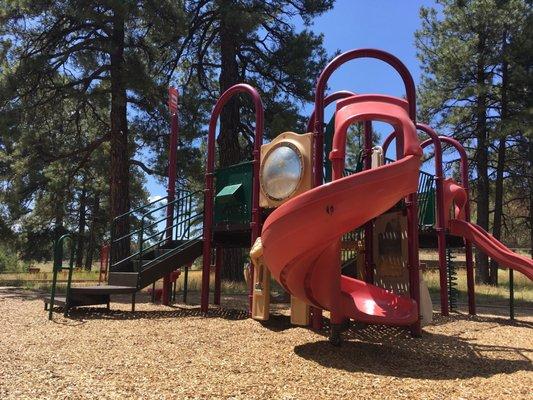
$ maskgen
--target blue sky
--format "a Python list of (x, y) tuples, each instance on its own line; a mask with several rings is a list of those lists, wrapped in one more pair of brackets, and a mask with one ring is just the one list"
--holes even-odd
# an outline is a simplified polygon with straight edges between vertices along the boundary
[[(405, 63), (411, 72), (417, 85), (420, 77), (420, 67), (416, 54), (416, 49), (414, 43), (414, 32), (420, 27), (419, 10), (421, 6), (433, 6), (435, 1), (402, 0), (336, 0), (334, 9), (316, 19), (311, 28), (314, 32), (323, 34), (325, 49), (331, 54), (337, 50), (344, 51), (357, 48), (378, 48), (392, 53)], [(398, 76), (391, 67), (378, 61), (362, 59), (350, 62), (336, 71), (330, 79), (329, 84), (331, 91), (344, 90), (351, 90), (359, 92), (385, 93), (400, 96), (404, 94), (403, 84)], [(166, 195), (165, 188), (148, 176), (147, 188), (151, 195)], [(305, 110), (308, 115), (312, 106), (306, 106)]]

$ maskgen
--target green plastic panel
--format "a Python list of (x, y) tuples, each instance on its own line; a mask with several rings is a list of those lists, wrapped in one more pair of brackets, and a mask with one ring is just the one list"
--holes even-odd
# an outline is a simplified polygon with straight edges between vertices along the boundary
[(329, 158), (329, 155), (332, 149), (332, 145), (334, 132), (335, 118), (335, 113), (332, 117), (326, 126), (324, 134), (324, 159), (323, 157), (324, 165), (324, 182), (331, 182), (332, 179), (331, 162)]
[(214, 222), (216, 227), (227, 227), (228, 229), (248, 227), (251, 220), (252, 192), (253, 163), (250, 161), (219, 169), (215, 173), (215, 193)]
[(435, 208), (436, 210), (435, 197), (435, 189), (431, 189), (425, 192), (419, 192), (418, 195), (419, 219), (419, 226), (433, 226), (436, 221)]
[(230, 185), (226, 186), (215, 196), (216, 200), (214, 201), (218, 201), (222, 204), (224, 204), (242, 200), (242, 196), (243, 190), (241, 190), (243, 186), (241, 182), (238, 184)]

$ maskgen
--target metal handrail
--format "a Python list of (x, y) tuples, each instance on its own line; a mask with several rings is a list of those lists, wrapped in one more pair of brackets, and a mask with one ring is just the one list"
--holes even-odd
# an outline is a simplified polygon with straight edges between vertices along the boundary
[(122, 218), (126, 216), (134, 213), (150, 206), (154, 204), (162, 201), (167, 199), (168, 197), (169, 196), (165, 196), (148, 203), (131, 210), (118, 216), (114, 218), (114, 222), (115, 221)]
[[(56, 291), (57, 279), (57, 275), (61, 270), (65, 269), (69, 270), (67, 281), (67, 287), (65, 301), (64, 315), (66, 316), (68, 310), (71, 284), (74, 265), (74, 255), (75, 255), (73, 239), (73, 235), (69, 233), (63, 235), (55, 241), (54, 248), (53, 275), (49, 309), (49, 320), (52, 320), (53, 310)], [(63, 261), (63, 246), (66, 239), (70, 239), (71, 251), (69, 263), (69, 267), (64, 269), (62, 265)]]
[(130, 237), (140, 232), (140, 228), (127, 234), (119, 238), (115, 239), (114, 239), (110, 242), (115, 243), (116, 243), (128, 237)]
[(138, 250), (137, 252), (133, 253), (127, 257), (120, 260), (112, 264), (112, 267), (115, 267), (126, 262), (136, 258), (140, 253)]
[[(165, 216), (161, 218), (157, 220), (156, 220), (145, 226), (144, 227), (145, 230), (152, 228), (152, 227), (157, 225), (163, 221), (167, 220), (168, 218), (169, 217)], [(171, 202), (170, 204), (172, 204)], [(140, 229), (139, 230), (140, 232)]]
[(193, 196), (202, 192), (201, 190), (197, 190), (199, 191), (192, 192), (184, 196), (180, 197), (176, 199), (171, 202), (166, 203), (165, 205), (159, 206), (159, 207), (149, 211), (147, 213), (143, 214), (143, 217), (147, 216), (166, 207), (171, 204), (176, 204), (177, 202), (182, 200)]
[(418, 208), (419, 216), (419, 226), (423, 226), (423, 218), (429, 208), (430, 197), (430, 193), (434, 186), (435, 179), (434, 175), (424, 171), (420, 171), (420, 178), (418, 190), (419, 198), (418, 197), (419, 210)]
[[(169, 202), (167, 196), (137, 208), (116, 218), (115, 220), (126, 215), (130, 215), (139, 210), (143, 210), (167, 198), (167, 203), (158, 206), (153, 209), (145, 211), (140, 217), (140, 226), (131, 232), (117, 239), (113, 239), (111, 243), (116, 243), (123, 239), (137, 235), (137, 250), (128, 256), (111, 264), (116, 266), (135, 259), (141, 260), (143, 255), (148, 251), (155, 248), (173, 238), (174, 232), (165, 238), (166, 233), (176, 230), (175, 234), (176, 238), (189, 238), (194, 225), (202, 218), (203, 210), (192, 210), (193, 206), (197, 202), (192, 200), (203, 192), (200, 190), (192, 192), (182, 189), (176, 190), (177, 198)], [(154, 214), (175, 205), (173, 215), (170, 221), (172, 225), (167, 225), (162, 228), (156, 227), (162, 222), (168, 219), (168, 215), (154, 219)], [(153, 261), (158, 259), (150, 260), (149, 265)]]
[[(154, 248), (167, 241), (166, 239), (163, 239), (143, 249), (140, 253), (142, 256), (142, 253)], [(167, 255), (165, 254), (157, 257), (149, 261), (147, 264), (143, 265), (143, 267), (147, 267), (151, 265), (162, 258)], [(189, 237), (186, 239), (190, 240), (193, 240), (201, 238), (203, 234), (204, 233), (200, 230), (195, 237), (191, 238)], [(203, 216), (203, 211), (202, 211), (192, 217), (191, 219), (198, 219)], [(156, 236), (161, 233), (163, 233), (169, 228), (165, 228), (165, 230), (156, 234), (151, 236), (152, 237)], [(171, 227), (177, 226), (179, 224), (175, 224)], [(139, 258), (142, 259), (141, 255)]]
[[(163, 206), (158, 207), (143, 214), (141, 221), (141, 225), (138, 246), (139, 248), (138, 253), (138, 257), (141, 261), (144, 252), (156, 247), (172, 238), (172, 233), (169, 238), (163, 238), (164, 233), (170, 231), (179, 226), (183, 225), (187, 222), (199, 217), (204, 212), (199, 212), (194, 215), (189, 215), (186, 219), (180, 218), (183, 214), (179, 214), (180, 210), (176, 208), (176, 215), (172, 217), (171, 222), (177, 221), (177, 222), (165, 227), (162, 231), (159, 231), (145, 238), (144, 235), (145, 229), (153, 227), (167, 218), (167, 217), (155, 222), (153, 222), (146, 226), (144, 222), (147, 217), (171, 205), (178, 204), (184, 200), (189, 200), (189, 204), (192, 204), (191, 199), (196, 195), (200, 194), (203, 191), (197, 191), (193, 192), (186, 192), (187, 194), (179, 197)], [(157, 236), (162, 235), (161, 239), (145, 248), (144, 247), (145, 242)], [(190, 209), (184, 212), (190, 214)], [(160, 258), (157, 257), (155, 260)], [(150, 264), (152, 261), (147, 264)]]
[[(176, 227), (185, 222), (195, 220), (193, 219), (197, 219), (202, 216), (203, 216), (203, 211), (200, 212), (186, 219), (178, 222), (168, 227), (165, 227), (164, 230), (155, 233), (143, 239), (142, 244), (144, 245), (145, 242), (163, 233), (169, 229)], [(142, 254), (142, 253), (151, 248), (162, 243), (167, 241), (166, 237), (165, 239), (162, 239), (154, 244), (151, 244), (149, 247), (145, 248), (140, 248), (138, 253)]]
[(115, 226), (119, 220), (124, 218), (146, 208), (151, 206), (168, 198), (168, 196), (165, 196), (135, 208), (125, 213), (119, 215), (114, 218), (111, 225), (111, 231), (110, 242), (111, 246), (110, 251), (110, 260), (112, 266), (117, 265), (125, 260), (121, 260), (117, 262), (113, 262), (114, 251), (113, 250), (113, 244), (120, 242), (120, 241), (132, 236), (139, 232), (139, 229), (128, 233), (117, 239), (115, 239)]
[[(168, 256), (168, 253), (166, 253), (154, 258), (154, 259), (149, 260), (149, 262), (143, 265), (143, 268), (147, 268), (154, 264), (155, 262), (160, 260)], [(187, 240), (191, 241), (189, 240), (194, 240), (201, 239), (203, 234), (201, 233), (200, 233), (196, 236)], [(179, 248), (181, 245), (177, 247)]]

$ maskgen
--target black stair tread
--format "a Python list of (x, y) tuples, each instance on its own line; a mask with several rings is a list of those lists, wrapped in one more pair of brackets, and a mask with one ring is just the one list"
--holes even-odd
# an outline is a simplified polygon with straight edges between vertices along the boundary
[[(81, 295), (77, 296), (73, 294), (69, 302), (70, 307), (74, 307), (92, 305), (99, 305), (108, 303), (109, 299), (109, 295), (92, 295), (94, 296), (86, 295)], [(54, 305), (62, 306), (66, 306), (66, 297), (62, 295), (58, 296), (54, 296)], [(49, 295), (43, 299), (46, 304), (51, 304), (51, 296)]]
[(136, 287), (138, 282), (138, 272), (110, 272), (108, 279), (107, 286), (119, 286)]
[[(142, 263), (143, 267), (148, 264), (155, 265), (161, 261), (175, 254), (175, 253), (187, 248), (187, 247), (195, 245), (197, 243), (202, 241), (202, 238), (198, 238), (194, 239), (177, 241), (172, 242), (179, 242), (179, 244), (173, 247), (161, 247), (155, 251), (161, 251), (164, 252), (157, 257), (155, 258), (146, 259), (142, 258)], [(139, 259), (132, 261), (135, 263), (139, 264)], [(136, 273), (143, 273), (140, 271)]]
[(178, 247), (162, 256), (152, 263), (144, 267), (139, 276), (139, 288), (145, 287), (170, 273), (177, 268), (179, 268), (194, 260), (202, 254), (202, 238), (186, 240)]
[[(54, 299), (54, 303), (59, 305), (63, 305), (66, 304), (66, 297), (64, 296), (55, 296)], [(51, 300), (51, 296), (49, 295), (45, 297), (44, 296), (44, 301), (49, 304)]]
[(116, 272), (112, 271), (108, 273), (111, 275), (111, 274), (116, 275), (137, 275), (138, 273), (139, 272), (122, 271)]
[(174, 240), (167, 242), (163, 243), (160, 247), (160, 249), (164, 250), (165, 249), (174, 249), (182, 246), (190, 242), (199, 241), (197, 240), (202, 240), (201, 238), (198, 238), (194, 239), (190, 239)]
[(87, 286), (71, 287), (71, 295), (80, 294), (93, 294), (97, 295), (106, 294), (126, 294), (133, 293), (137, 291), (136, 287), (129, 286), (107, 285), (101, 285), (97, 286)]

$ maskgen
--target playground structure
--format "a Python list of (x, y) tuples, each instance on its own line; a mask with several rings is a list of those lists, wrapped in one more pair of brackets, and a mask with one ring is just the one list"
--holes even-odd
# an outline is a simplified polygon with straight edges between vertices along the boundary
[[(203, 255), (201, 309), (206, 314), (209, 306), (209, 285), (211, 269), (215, 272), (214, 304), (221, 304), (220, 278), (223, 248), (252, 248), (249, 288), (249, 309), (254, 318), (265, 321), (269, 315), (270, 275), (291, 295), (292, 322), (319, 328), (322, 324), (322, 309), (330, 312), (332, 344), (340, 344), (340, 333), (350, 319), (366, 323), (405, 326), (416, 336), (421, 334), (421, 316), (431, 315), (430, 301), (420, 277), (419, 247), (437, 247), (439, 257), (440, 313), (449, 314), (447, 247), (465, 246), (469, 313), (475, 314), (475, 304), (472, 243), (504, 266), (520, 271), (533, 280), (533, 260), (514, 253), (470, 221), (467, 160), (464, 148), (454, 138), (439, 136), (431, 127), (416, 122), (416, 94), (413, 78), (399, 59), (381, 50), (359, 49), (341, 54), (328, 64), (317, 81), (314, 111), (309, 121), (307, 134), (283, 133), (268, 144), (263, 144), (263, 107), (258, 90), (244, 83), (231, 87), (217, 101), (211, 116), (207, 141), (207, 160), (203, 195), (176, 188), (176, 166), (178, 135), (177, 90), (169, 89), (169, 107), (171, 114), (168, 195), (117, 217), (114, 222), (139, 215), (139, 223), (126, 235), (116, 238), (112, 231), (110, 245), (110, 268), (107, 285), (72, 287), (69, 280), (66, 296), (58, 297), (53, 293), (46, 303), (63, 305), (66, 313), (70, 307), (108, 303), (112, 294), (131, 293), (133, 310), (136, 292), (163, 278), (162, 303), (169, 304), (173, 272), (183, 267), (185, 283), (191, 262)], [(242, 93), (251, 97), (255, 110), (255, 136), (251, 160), (225, 168), (215, 169), (216, 125), (222, 108), (232, 97)], [(406, 98), (341, 91), (325, 96), (328, 79), (343, 63), (360, 58), (371, 58), (383, 61), (396, 70), (404, 83)], [(360, 166), (346, 165), (346, 138), (349, 127), (356, 122), (364, 125), (364, 144)], [(443, 145), (455, 147), (461, 158), (461, 183), (444, 178), (442, 163)], [(387, 122), (394, 130), (379, 148), (372, 143), (372, 121)], [(422, 151), (431, 144), (434, 148), (435, 176), (420, 170)], [(130, 255), (115, 260), (113, 248), (135, 238)], [(327, 126), (324, 122), (325, 107), (336, 102), (335, 115)], [(392, 141), (396, 143), (395, 160), (385, 157)], [(62, 242), (56, 245), (57, 268), (61, 268)], [(420, 144), (417, 131), (424, 132), (429, 138)]]

